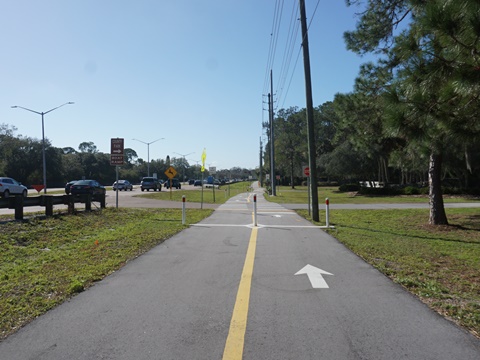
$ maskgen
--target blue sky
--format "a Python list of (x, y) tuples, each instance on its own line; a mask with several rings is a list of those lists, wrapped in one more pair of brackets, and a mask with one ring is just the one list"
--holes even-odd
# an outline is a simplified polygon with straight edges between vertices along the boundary
[[(89, 0), (75, 1), (53, 0), (0, 0), (0, 44), (2, 51), (0, 71), (0, 123), (16, 126), (20, 135), (41, 139), (41, 116), (10, 106), (17, 105), (43, 112), (69, 101), (76, 102), (45, 115), (45, 135), (55, 147), (77, 147), (82, 142), (93, 142), (101, 152), (110, 153), (110, 138), (125, 138), (125, 147), (133, 148), (141, 159), (147, 160), (147, 146), (132, 139), (150, 142), (160, 138), (164, 139), (150, 145), (150, 160), (186, 154), (191, 165), (200, 160), (203, 148), (207, 151), (206, 163), (219, 169), (235, 167), (256, 168), (259, 163), (259, 143), (262, 136), (262, 121), (267, 121), (265, 77), (272, 67), (276, 108), (305, 107), (304, 75), (299, 33), (294, 39), (291, 64), (287, 72), (282, 70), (292, 15), (297, 0), (134, 0)], [(346, 50), (343, 38), (344, 31), (354, 29), (357, 19), (354, 14), (357, 9), (347, 8), (343, 0), (306, 0), (307, 19), (310, 23), (309, 40), (314, 106), (333, 100), (334, 94), (350, 92), (360, 64), (366, 60)], [(275, 10), (283, 4), (278, 30), (271, 36)], [(276, 39), (275, 56), (267, 67), (271, 38)], [(293, 18), (294, 24), (299, 17), (298, 11)]]

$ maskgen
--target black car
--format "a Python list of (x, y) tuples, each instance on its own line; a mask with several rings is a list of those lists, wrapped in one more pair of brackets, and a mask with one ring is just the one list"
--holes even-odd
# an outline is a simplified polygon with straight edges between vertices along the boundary
[(105, 187), (100, 184), (95, 180), (80, 180), (71, 185), (70, 190), (71, 194), (74, 195), (88, 194), (93, 195), (104, 195), (106, 192)]
[(179, 180), (175, 178), (174, 179), (170, 179), (166, 180), (164, 184), (165, 188), (169, 189), (171, 184), (172, 188), (181, 189), (181, 184)]
[(69, 195), (71, 190), (70, 190), (72, 185), (76, 182), (80, 180), (73, 180), (75, 181), (70, 181), (66, 183), (65, 188), (65, 192), (68, 196)]

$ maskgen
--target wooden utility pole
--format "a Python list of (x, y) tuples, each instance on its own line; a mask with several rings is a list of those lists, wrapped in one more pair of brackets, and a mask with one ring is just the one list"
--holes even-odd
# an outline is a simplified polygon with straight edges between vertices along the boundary
[(318, 222), (319, 218), (318, 193), (317, 188), (317, 178), (316, 155), (314, 124), (313, 107), (312, 92), (309, 54), (308, 39), (308, 32), (306, 20), (305, 0), (299, 0), (301, 25), (302, 31), (302, 41), (304, 64), (306, 95), (307, 130), (308, 134), (308, 150), (309, 158), (310, 180), (310, 188), (312, 204), (312, 220)]
[(259, 179), (260, 187), (263, 187), (263, 146), (261, 136), (260, 138), (260, 144), (259, 163)]
[[(270, 134), (270, 176), (271, 192), (271, 196), (276, 196), (276, 186), (275, 167), (274, 144), (274, 126), (273, 122), (274, 118), (273, 111), (273, 81), (272, 83), (272, 93), (268, 93), (269, 105), (269, 112)], [(272, 80), (272, 70), (271, 72), (271, 82)]]

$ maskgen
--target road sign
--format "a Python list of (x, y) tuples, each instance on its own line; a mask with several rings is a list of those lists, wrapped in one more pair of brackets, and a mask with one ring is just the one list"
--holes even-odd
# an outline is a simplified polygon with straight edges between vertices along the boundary
[(306, 166), (303, 168), (303, 172), (305, 176), (310, 176), (310, 170), (308, 166)]
[(173, 166), (170, 166), (165, 172), (165, 173), (169, 179), (173, 179), (176, 176), (177, 172)]
[(111, 153), (110, 161), (111, 165), (123, 165), (124, 163), (124, 139), (122, 138), (112, 138), (111, 141)]

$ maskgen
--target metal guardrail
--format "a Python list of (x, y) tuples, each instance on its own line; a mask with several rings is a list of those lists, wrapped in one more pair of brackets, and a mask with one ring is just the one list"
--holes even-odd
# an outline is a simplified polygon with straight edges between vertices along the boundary
[(53, 205), (68, 205), (68, 213), (73, 214), (75, 210), (75, 203), (85, 203), (85, 211), (91, 211), (91, 206), (92, 202), (100, 202), (100, 207), (105, 209), (106, 205), (105, 195), (93, 195), (86, 194), (82, 195), (44, 195), (28, 197), (18, 196), (13, 196), (6, 199), (0, 199), (0, 208), (4, 208), (15, 209), (15, 220), (23, 220), (25, 207), (36, 206), (41, 206), (45, 207), (45, 212), (46, 216), (53, 216)]

